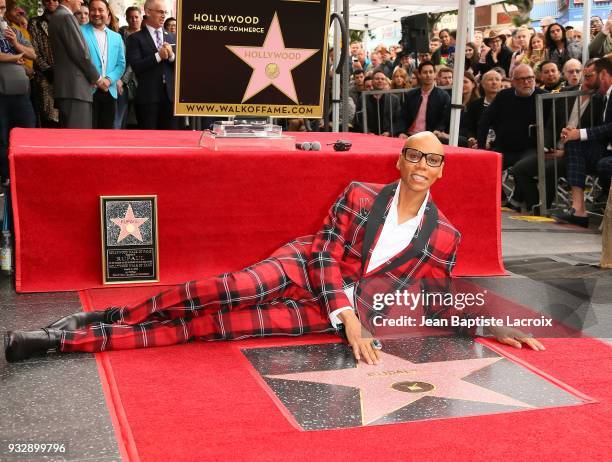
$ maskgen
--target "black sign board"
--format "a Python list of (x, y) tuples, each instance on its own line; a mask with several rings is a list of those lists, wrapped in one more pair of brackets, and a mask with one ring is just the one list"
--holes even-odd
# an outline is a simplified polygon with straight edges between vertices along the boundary
[(178, 0), (177, 72), (175, 102), (175, 114), (180, 115), (215, 115), (260, 116), (282, 118), (322, 118), (327, 55), (327, 40), (329, 24), (329, 0), (228, 0), (216, 2), (205, 2), (194, 0)]

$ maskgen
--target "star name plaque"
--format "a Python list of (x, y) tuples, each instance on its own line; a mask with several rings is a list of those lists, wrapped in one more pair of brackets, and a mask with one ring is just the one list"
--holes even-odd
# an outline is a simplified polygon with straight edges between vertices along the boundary
[(323, 111), (323, 100), (327, 62), (327, 40), (330, 15), (329, 0), (260, 0), (256, 2), (248, 0), (235, 0), (231, 2), (201, 2), (194, 0), (178, 0), (175, 111), (175, 115), (217, 115), (258, 116), (280, 118), (321, 118)]
[(159, 271), (157, 221), (157, 196), (100, 196), (103, 283), (108, 284), (151, 282), (159, 282)]

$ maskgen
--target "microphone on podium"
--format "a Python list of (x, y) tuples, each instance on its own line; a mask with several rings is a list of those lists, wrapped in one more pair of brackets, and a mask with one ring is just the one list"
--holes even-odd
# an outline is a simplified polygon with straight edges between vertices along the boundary
[(295, 145), (296, 149), (300, 150), (309, 151), (320, 151), (321, 147), (321, 146), (320, 142), (314, 141), (312, 142), (306, 142), (296, 143)]

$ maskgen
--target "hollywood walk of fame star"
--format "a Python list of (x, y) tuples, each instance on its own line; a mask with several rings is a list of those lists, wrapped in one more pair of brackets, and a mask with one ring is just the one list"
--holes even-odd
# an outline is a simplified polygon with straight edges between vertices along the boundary
[(285, 48), (284, 42), (277, 13), (275, 13), (263, 45), (259, 47), (251, 46), (238, 46), (226, 45), (228, 49), (245, 62), (253, 69), (249, 83), (243, 96), (242, 102), (246, 101), (272, 84), (293, 101), (299, 104), (291, 71), (316, 53), (318, 49)]
[(122, 218), (111, 218), (111, 221), (116, 225), (120, 227), (120, 233), (116, 243), (118, 243), (130, 235), (134, 236), (137, 239), (142, 242), (143, 240), (140, 230), (140, 226), (146, 222), (149, 218), (139, 218), (135, 217), (130, 203), (128, 204), (128, 208), (124, 217)]
[(354, 368), (335, 370), (304, 372), (279, 375), (265, 375), (269, 378), (296, 381), (303, 381), (353, 387), (360, 389), (362, 413), (362, 424), (367, 425), (426, 396), (463, 400), (527, 408), (533, 408), (533, 406), (489, 389), (461, 380), (467, 376), (502, 359), (497, 357), (447, 361), (426, 363), (414, 363), (396, 356), (381, 352), (381, 361), (377, 366), (359, 364)]

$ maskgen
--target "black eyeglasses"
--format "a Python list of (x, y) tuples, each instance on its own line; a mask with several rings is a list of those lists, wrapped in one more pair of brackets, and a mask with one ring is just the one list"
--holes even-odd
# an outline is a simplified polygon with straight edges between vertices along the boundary
[(424, 153), (418, 150), (411, 148), (406, 147), (402, 149), (402, 155), (405, 160), (412, 163), (419, 163), (422, 158), (425, 157), (427, 165), (431, 167), (440, 167), (444, 161), (445, 156), (435, 153)]

